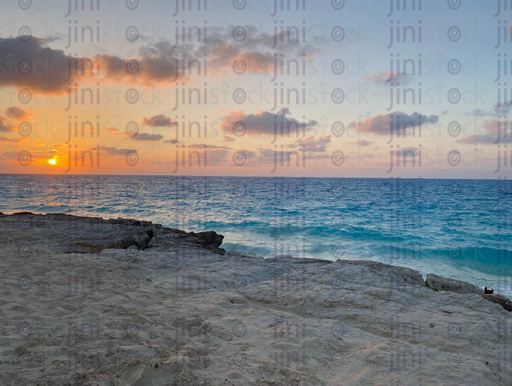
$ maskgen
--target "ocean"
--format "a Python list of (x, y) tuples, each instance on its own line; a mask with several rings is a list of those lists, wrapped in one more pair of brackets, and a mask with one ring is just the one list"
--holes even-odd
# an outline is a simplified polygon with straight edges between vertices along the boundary
[(500, 293), (512, 296), (512, 181), (502, 180), (369, 179), (295, 178), (140, 176), (1, 175), (0, 211), (7, 214), (19, 211), (62, 213), (110, 218), (135, 218), (189, 231), (213, 230), (225, 236), (223, 247), (228, 251), (233, 250), (265, 256), (288, 255), (302, 258), (371, 260), (413, 268), (425, 275), (431, 273), (491, 288)]

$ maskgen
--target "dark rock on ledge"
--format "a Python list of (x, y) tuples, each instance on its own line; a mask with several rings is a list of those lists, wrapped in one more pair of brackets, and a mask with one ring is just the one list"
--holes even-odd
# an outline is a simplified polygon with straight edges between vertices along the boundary
[(512, 302), (508, 298), (503, 295), (497, 294), (481, 294), (482, 297), (487, 300), (500, 305), (506, 310), (510, 312), (511, 310), (512, 312)]
[(425, 282), (426, 286), (436, 291), (445, 291), (454, 292), (462, 294), (474, 293), (475, 294), (482, 294), (483, 290), (473, 284), (453, 279), (446, 278), (432, 274), (428, 274)]
[(21, 212), (10, 215), (2, 216), (0, 220), (0, 241), (10, 242), (16, 246), (28, 246), (33, 250), (43, 250), (47, 253), (97, 253), (105, 249), (123, 249), (134, 248), (141, 250), (152, 248), (160, 250), (171, 248), (183, 243), (197, 245), (218, 254), (225, 254), (225, 250), (220, 247), (224, 237), (212, 231), (195, 233), (169, 228), (164, 228), (159, 224), (154, 224), (148, 221), (141, 221), (129, 219), (112, 219), (106, 220), (95, 217), (82, 217), (57, 213), (53, 214), (40, 215), (27, 212)]
[(487, 300), (500, 305), (507, 311), (512, 311), (512, 301), (503, 295), (492, 293), (482, 293), (485, 291), (474, 285), (473, 284), (461, 281), (442, 277), (432, 274), (428, 274), (425, 283), (427, 286), (435, 291), (444, 291), (453, 292), (461, 294), (477, 294)]

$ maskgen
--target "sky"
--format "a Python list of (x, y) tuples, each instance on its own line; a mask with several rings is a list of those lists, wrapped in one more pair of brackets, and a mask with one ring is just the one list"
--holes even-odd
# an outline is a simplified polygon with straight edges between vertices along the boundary
[(512, 108), (512, 33), (512, 2), (503, 0), (485, 1), (437, 0), (224, 0), (73, 0), (63, 1), (1, 0), (0, 5), (0, 173), (59, 174), (114, 174), (420, 178), (462, 178), (507, 179), (512, 169), (512, 123), (507, 115)]

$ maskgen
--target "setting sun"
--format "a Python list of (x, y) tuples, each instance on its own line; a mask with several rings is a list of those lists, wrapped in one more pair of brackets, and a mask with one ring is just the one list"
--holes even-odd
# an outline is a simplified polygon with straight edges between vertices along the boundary
[(56, 160), (54, 159), (50, 159), (48, 162), (49, 164), (53, 166), (56, 165)]

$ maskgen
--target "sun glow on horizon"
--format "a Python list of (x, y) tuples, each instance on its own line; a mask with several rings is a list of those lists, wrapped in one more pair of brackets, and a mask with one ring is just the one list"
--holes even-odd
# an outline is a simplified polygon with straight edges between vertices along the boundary
[(55, 166), (56, 164), (56, 160), (54, 159), (49, 159), (48, 162), (50, 165)]

